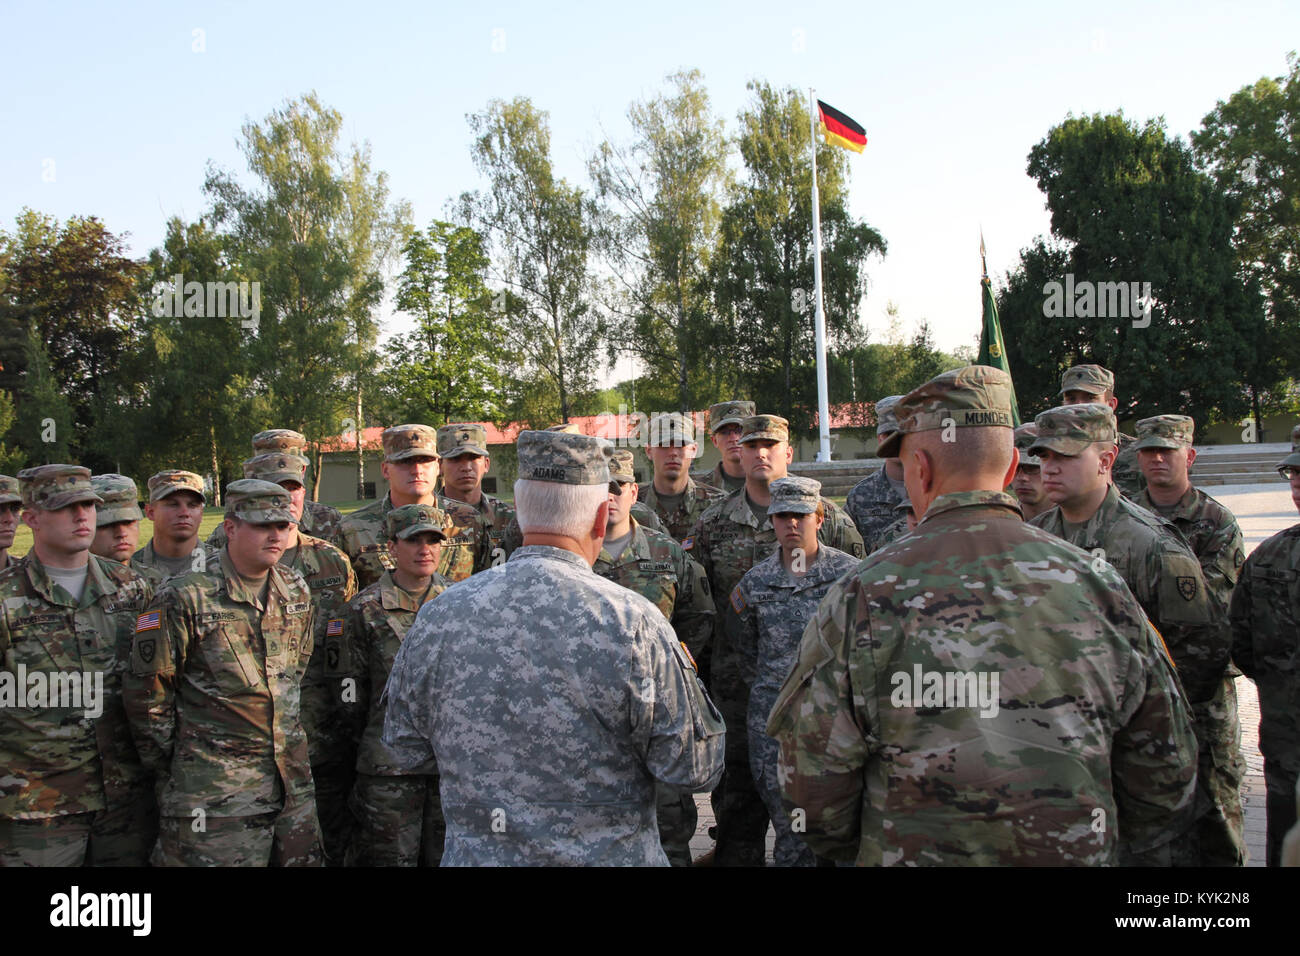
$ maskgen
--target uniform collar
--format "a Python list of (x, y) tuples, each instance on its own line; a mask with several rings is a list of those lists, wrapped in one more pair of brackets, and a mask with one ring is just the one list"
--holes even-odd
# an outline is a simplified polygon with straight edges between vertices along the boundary
[(631, 528), (627, 544), (616, 562), (603, 546), (597, 562), (610, 566), (618, 566), (632, 561), (643, 560), (649, 558), (647, 536), (645, 531), (635, 518), (630, 518)]
[(569, 550), (546, 545), (524, 545), (515, 549), (510, 556), (507, 563), (512, 563), (517, 560), (525, 561), (542, 560), (558, 561), (570, 564), (588, 571), (592, 570), (583, 558)]
[(56, 598), (55, 585), (47, 573), (45, 568), (32, 549), (25, 559), (26, 571), (30, 585), (48, 603), (71, 608), (87, 607), (96, 602), (100, 597), (117, 592), (117, 585), (104, 571), (99, 565), (96, 556), (89, 554), (87, 578), (80, 605), (71, 600), (71, 595), (59, 587)]
[(1004, 508), (1011, 510), (1018, 516), (1022, 514), (1018, 499), (1002, 491), (973, 490), (939, 495), (930, 504), (921, 521), (928, 521), (937, 516), (957, 509), (979, 507)]
[[(230, 559), (227, 547), (220, 550), (219, 558), (227, 592), (232, 599), (261, 608), (260, 595), (251, 593), (244, 584), (243, 580)], [(283, 603), (288, 601), (289, 595), (280, 575), (276, 573), (276, 568), (272, 567), (268, 572), (270, 585), (268, 598), (273, 591)]]
[(723, 502), (722, 514), (730, 520), (760, 530), (771, 527), (770, 519), (765, 515), (761, 523), (757, 519), (750, 507), (746, 494), (746, 489), (743, 485), (740, 489), (731, 493)]

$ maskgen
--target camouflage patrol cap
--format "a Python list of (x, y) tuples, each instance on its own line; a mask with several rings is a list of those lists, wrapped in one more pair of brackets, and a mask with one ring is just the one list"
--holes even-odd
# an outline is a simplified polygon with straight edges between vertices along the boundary
[(449, 423), (437, 429), (437, 444), (438, 454), (443, 458), (454, 458), (469, 454), (488, 457), (486, 429), (476, 423)]
[(404, 424), (385, 429), (382, 434), (382, 444), (385, 454), (385, 461), (399, 461), (415, 457), (438, 458), (436, 432), (432, 427), (420, 424)]
[(903, 396), (899, 395), (892, 395), (880, 399), (875, 403), (874, 410), (878, 421), (877, 434), (878, 438), (898, 430), (898, 420), (895, 413), (896, 406)]
[(251, 524), (295, 523), (291, 508), (291, 500), (289, 494), (277, 484), (258, 479), (246, 478), (228, 483), (226, 490), (226, 517), (236, 517)]
[(559, 423), (548, 427), (545, 431), (554, 433), (571, 434), (577, 435), (582, 433), (578, 425), (574, 423)]
[(635, 482), (634, 467), (634, 456), (630, 450), (620, 448), (614, 450), (609, 459), (609, 466), (610, 480), (623, 484)]
[(91, 486), (103, 502), (97, 506), (96, 526), (100, 527), (121, 522), (142, 520), (144, 516), (139, 507), (137, 486), (131, 478), (113, 472), (91, 476)]
[(1300, 425), (1298, 425), (1291, 431), (1291, 449), (1292, 453), (1281, 461), (1277, 467), (1300, 467)]
[(649, 425), (649, 437), (646, 447), (678, 447), (695, 443), (694, 424), (689, 417), (676, 412), (657, 415), (652, 418)]
[(385, 517), (385, 527), (389, 538), (407, 539), (421, 532), (433, 532), (445, 541), (449, 536), (448, 529), (452, 524), (445, 512), (431, 505), (417, 503), (391, 509)]
[(252, 437), (252, 446), (255, 453), (274, 452), (300, 453), (307, 446), (307, 439), (302, 433), (289, 429), (272, 429), (261, 431)]
[(1188, 416), (1167, 414), (1144, 419), (1137, 422), (1136, 427), (1137, 439), (1133, 447), (1137, 450), (1148, 448), (1163, 448), (1174, 449), (1192, 446), (1194, 431), (1194, 420)]
[(520, 433), (517, 448), (519, 478), (526, 480), (555, 482), (574, 485), (607, 485), (611, 479), (609, 461), (614, 449), (608, 440), (592, 436), (562, 432), (526, 430)]
[(1034, 419), (1038, 429), (1038, 436), (1028, 448), (1031, 453), (1037, 454), (1041, 448), (1071, 457), (1081, 454), (1090, 444), (1097, 443), (1115, 444), (1117, 440), (1117, 427), (1114, 413), (1107, 405), (1099, 403), (1084, 403), (1053, 408), (1041, 413)]
[(903, 435), (947, 428), (951, 424), (957, 427), (1013, 427), (1011, 408), (1011, 379), (1006, 372), (990, 366), (970, 365), (942, 373), (902, 397), (893, 410), (898, 420), (898, 430), (887, 435), (879, 441), (876, 455), (883, 458), (899, 457)]
[(744, 443), (762, 440), (770, 440), (788, 442), (789, 436), (788, 421), (780, 416), (770, 415), (752, 415), (741, 422), (742, 432), (739, 442)]
[(297, 455), (280, 452), (272, 452), (258, 455), (246, 460), (242, 464), (245, 478), (261, 480), (278, 484), (285, 481), (293, 481), (304, 485), (307, 465), (307, 460)]
[(15, 503), (21, 503), (21, 484), (17, 478), (6, 475), (0, 475), (0, 505)]
[(1041, 459), (1030, 453), (1029, 449), (1038, 437), (1038, 428), (1036, 422), (1028, 422), (1017, 427), (1014, 432), (1014, 445), (1020, 452), (1019, 465), (1041, 466)]
[(815, 513), (820, 502), (821, 483), (813, 479), (800, 476), (788, 476), (771, 481), (769, 485), (771, 500), (767, 510), (768, 515), (787, 513), (808, 514)]
[(733, 424), (742, 424), (744, 420), (756, 414), (756, 404), (751, 401), (730, 401), (715, 404), (710, 407), (708, 415), (710, 435), (726, 425)]
[(206, 503), (203, 478), (197, 474), (181, 470), (166, 470), (155, 474), (147, 482), (150, 502), (155, 502), (174, 493), (183, 491), (195, 493)]
[(1114, 391), (1114, 377), (1111, 371), (1099, 365), (1089, 364), (1073, 366), (1063, 374), (1060, 394), (1061, 398), (1069, 391), (1082, 391), (1095, 395), (1101, 395), (1108, 391)]
[(78, 502), (93, 502), (97, 505), (103, 502), (93, 489), (90, 470), (84, 467), (67, 464), (49, 464), (20, 471), (18, 476), (24, 508), (54, 511)]

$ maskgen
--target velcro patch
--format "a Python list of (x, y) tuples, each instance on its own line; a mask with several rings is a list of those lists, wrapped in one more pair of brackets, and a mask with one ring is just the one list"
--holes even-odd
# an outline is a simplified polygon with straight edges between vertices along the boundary
[(1185, 601), (1192, 601), (1196, 596), (1198, 588), (1195, 577), (1191, 576), (1178, 576), (1176, 580), (1178, 593), (1182, 596)]
[(690, 550), (693, 546), (695, 538), (692, 534), (683, 539), (681, 545), (684, 550)]
[(138, 615), (135, 632), (140, 633), (161, 628), (161, 611), (155, 610)]
[(739, 585), (737, 585), (730, 594), (730, 602), (733, 609), (737, 614), (742, 613), (747, 606)]
[(335, 636), (340, 636), (343, 632), (343, 625), (344, 623), (342, 619), (330, 619), (327, 624), (326, 631), (326, 636), (330, 637)]
[(671, 562), (665, 561), (638, 561), (638, 569), (644, 571), (654, 571), (659, 572), (672, 570), (672, 566)]
[(299, 614), (304, 613), (310, 609), (310, 602), (301, 602), (299, 603), (293, 603), (285, 605), (285, 614)]
[(343, 583), (344, 579), (342, 575), (335, 575), (330, 577), (314, 579), (310, 583), (317, 587), (329, 587), (338, 585)]

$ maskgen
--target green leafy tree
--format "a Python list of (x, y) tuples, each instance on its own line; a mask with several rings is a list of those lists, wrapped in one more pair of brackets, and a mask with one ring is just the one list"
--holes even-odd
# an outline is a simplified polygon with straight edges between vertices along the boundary
[(71, 448), (74, 412), (53, 371), (52, 364), (37, 327), (28, 327), (25, 352), (25, 368), (19, 396), (17, 416), (13, 429), (15, 438), (26, 460), (32, 464), (65, 463), (76, 460)]
[[(16, 477), (18, 470), (24, 467), (26, 457), (22, 449), (0, 440), (0, 473)], [(13, 437), (9, 433), (16, 420), (16, 413), (12, 396), (8, 392), (0, 391), (0, 439)]]

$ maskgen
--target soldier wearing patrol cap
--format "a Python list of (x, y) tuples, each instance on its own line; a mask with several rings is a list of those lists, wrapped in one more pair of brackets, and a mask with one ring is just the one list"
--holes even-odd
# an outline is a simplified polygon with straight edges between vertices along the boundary
[[(610, 458), (609, 512), (605, 540), (593, 567), (595, 573), (644, 596), (661, 611), (672, 626), (678, 640), (697, 658), (709, 643), (716, 611), (703, 569), (668, 535), (641, 526), (631, 512), (637, 498), (632, 451), (618, 448)], [(695, 832), (698, 816), (693, 796), (659, 784), (656, 788), (659, 831), (664, 850), (673, 866), (691, 866), (690, 840)]]
[[(325, 540), (337, 546), (342, 515), (338, 510), (313, 500), (304, 500), (299, 530), (308, 535)], [(307, 438), (299, 432), (288, 429), (270, 429), (255, 434), (252, 439), (254, 455), (276, 452), (294, 455), (304, 459), (304, 469), (309, 463), (306, 457)]]
[[(1201, 762), (1208, 760), (1222, 731), (1222, 684), (1229, 661), (1230, 637), (1222, 626), (1197, 559), (1176, 527), (1120, 495), (1108, 476), (1115, 454), (1116, 426), (1113, 412), (1108, 405), (1094, 403), (1062, 406), (1037, 415), (1038, 436), (1028, 450), (1041, 459), (1044, 489), (1055, 506), (1031, 522), (1096, 556), (1095, 564), (1107, 563), (1119, 572), (1167, 644), (1194, 714)], [(1237, 859), (1240, 850), (1221, 801), (1216, 799), (1204, 774), (1199, 780), (1198, 821), (1194, 832), (1175, 846), (1172, 862), (1182, 865), (1223, 865)]]
[(1029, 521), (1053, 507), (1053, 503), (1047, 497), (1042, 485), (1041, 460), (1029, 452), (1030, 447), (1038, 436), (1037, 425), (1033, 422), (1028, 422), (1017, 427), (1014, 432), (1014, 442), (1019, 454), (1019, 460), (1011, 487), (1020, 504), (1024, 520)]
[[(1266, 784), (1267, 866), (1282, 865), (1284, 835), (1292, 828), (1291, 852), (1295, 854), (1297, 794), (1300, 783), (1300, 696), (1300, 522), (1263, 541), (1244, 562), (1231, 600), (1230, 617), (1233, 635), (1232, 655), (1234, 663), (1257, 685), (1261, 715), (1259, 735)], [(1300, 511), (1300, 425), (1291, 434), (1291, 453), (1278, 464), (1279, 473), (1289, 481), (1292, 503)]]
[(161, 824), (153, 865), (284, 866), (320, 865), (322, 856), (307, 738), (301, 719), (301, 687), (314, 647), (311, 592), (301, 574), (279, 562), (296, 528), (288, 493), (276, 484), (245, 478), (227, 485), (225, 521), (228, 543), (200, 570), (169, 578), (137, 621), (123, 693), (132, 731), (145, 764), (158, 774)]
[[(1109, 406), (1114, 412), (1117, 408), (1118, 401), (1114, 393), (1115, 382), (1113, 372), (1101, 366), (1089, 364), (1073, 366), (1063, 374), (1060, 395), (1063, 405), (1098, 403)], [(1116, 429), (1118, 453), (1111, 467), (1111, 479), (1120, 492), (1131, 499), (1145, 487), (1145, 480), (1140, 470), (1132, 437), (1120, 432)]]
[(443, 491), (439, 498), (439, 508), (470, 509), (477, 514), (471, 531), (478, 543), (470, 549), (478, 553), (485, 552), (498, 563), (505, 559), (504, 541), (514, 515), (512, 505), (481, 490), (483, 479), (490, 467), (486, 430), (478, 423), (451, 423), (437, 430), (437, 446), (441, 461)]
[[(846, 497), (845, 510), (862, 536), (868, 553), (885, 543), (884, 533), (897, 519), (893, 508), (907, 496), (902, 481), (902, 467), (897, 458), (885, 458), (882, 468), (855, 484)], [(893, 410), (901, 396), (893, 395), (879, 399), (876, 403), (878, 449), (885, 438), (897, 431), (897, 421)]]
[(0, 769), (0, 866), (144, 866), (158, 825), (151, 778), (140, 760), (124, 713), (121, 686), (135, 620), (152, 595), (150, 583), (124, 565), (89, 554), (99, 496), (93, 491), (89, 469), (67, 464), (50, 464), (19, 472), (24, 519), (33, 534), (32, 551), (0, 573)]
[(783, 806), (777, 777), (778, 747), (765, 731), (767, 719), (781, 686), (794, 663), (801, 634), (832, 584), (858, 564), (859, 558), (819, 544), (817, 535), (825, 516), (818, 480), (789, 476), (771, 482), (768, 512), (779, 543), (777, 551), (745, 573), (730, 595), (725, 624), (740, 659), (743, 677), (750, 686), (746, 725), (752, 774), (776, 835), (773, 861), (778, 866), (814, 866), (816, 857), (795, 832)]
[[(1173, 523), (1185, 538), (1199, 562), (1208, 589), (1215, 602), (1216, 619), (1227, 630), (1228, 605), (1245, 557), (1241, 531), (1232, 513), (1190, 482), (1189, 470), (1195, 459), (1193, 418), (1180, 415), (1163, 415), (1138, 421), (1135, 449), (1147, 487), (1133, 499), (1137, 504)], [(1240, 750), (1240, 728), (1234, 679), (1240, 672), (1230, 665), (1212, 702), (1205, 707), (1203, 738), (1207, 741), (1200, 768), (1235, 837), (1231, 845), (1221, 847), (1222, 865), (1240, 865), (1244, 851), (1244, 816), (1239, 791), (1247, 768)], [(1211, 848), (1203, 848), (1203, 856), (1212, 852)]]
[(156, 588), (170, 576), (202, 568), (206, 559), (205, 549), (198, 537), (206, 499), (203, 479), (196, 473), (179, 470), (166, 470), (153, 475), (148, 481), (149, 500), (144, 512), (153, 524), (153, 539), (131, 557), (130, 564), (133, 569), (149, 578)]
[(518, 440), (519, 479), (515, 484), (515, 505), (525, 541), (506, 563), (460, 582), (423, 607), (398, 652), (387, 687), (388, 710), (382, 739), (401, 770), (418, 770), (436, 755), (448, 835), (442, 865), (667, 865), (655, 821), (655, 781), (689, 793), (712, 789), (722, 769), (724, 727), (663, 614), (644, 598), (591, 572), (608, 527), (609, 442), (589, 436), (524, 430)]
[(437, 763), (431, 756), (425, 765), (399, 770), (397, 757), (381, 741), (386, 708), (383, 692), (396, 655), (420, 608), (453, 583), (436, 573), (442, 544), (453, 527), (444, 512), (429, 505), (414, 504), (392, 509), (385, 518), (392, 559), (397, 566), (356, 597), (347, 608), (346, 634), (357, 682), (357, 708), (360, 715), (356, 764), (357, 777), (352, 797), (358, 820), (348, 851), (348, 866), (438, 866), (445, 843), (445, 823), (441, 809)]
[(138, 491), (135, 482), (128, 477), (113, 473), (92, 476), (92, 488), (102, 500), (96, 511), (96, 532), (91, 547), (91, 553), (121, 564), (128, 564), (138, 544), (140, 522), (144, 517), (138, 505)]
[[(341, 637), (330, 633), (331, 623), (341, 621), (347, 604), (357, 593), (356, 577), (346, 555), (332, 543), (302, 532), (306, 490), (305, 483), (306, 459), (286, 451), (264, 452), (242, 462), (245, 478), (277, 484), (289, 495), (290, 511), (296, 521), (278, 563), (301, 574), (311, 591), (314, 628), (314, 648), (300, 691), (301, 720), (308, 738), (310, 761), (327, 865), (342, 865), (353, 820), (347, 804), (354, 774), (354, 747), (349, 730), (350, 711), (356, 709), (345, 683), (350, 675)], [(219, 551), (227, 542), (224, 522), (208, 537), (207, 547)]]
[[(767, 511), (771, 501), (769, 483), (783, 477), (792, 458), (787, 421), (777, 415), (757, 415), (744, 419), (740, 441), (742, 462), (747, 475), (745, 487), (708, 506), (682, 546), (704, 567), (713, 594), (717, 613), (711, 662), (708, 666), (709, 688), (730, 727), (744, 728), (750, 692), (736, 652), (724, 629), (727, 603), (733, 589), (746, 572), (777, 549), (777, 536)], [(727, 773), (720, 791), (713, 795), (718, 824), (715, 864), (721, 866), (763, 866), (768, 813), (755, 788), (750, 766), (747, 735), (738, 731), (727, 736)], [(822, 544), (860, 557), (864, 556), (862, 539), (847, 516), (828, 499), (821, 498), (826, 518), (817, 535)]]
[(0, 572), (14, 563), (8, 552), (13, 544), (17, 527), (20, 519), (21, 504), (20, 485), (18, 479), (5, 475), (0, 475)]
[[(395, 567), (389, 553), (385, 517), (392, 508), (410, 504), (425, 504), (437, 507), (439, 503), (435, 487), (439, 466), (436, 432), (432, 427), (419, 424), (405, 424), (384, 429), (382, 440), (385, 456), (381, 466), (382, 474), (389, 483), (389, 490), (383, 499), (354, 512), (344, 518), (340, 531), (342, 547), (352, 563), (361, 589), (369, 586)], [(464, 530), (477, 524), (478, 514), (466, 505), (443, 502), (448, 506), (443, 509), (462, 530), (443, 552), (439, 572), (455, 581), (489, 565), (492, 556), (483, 546), (487, 539), (475, 540), (471, 532), (467, 537)]]
[(652, 480), (638, 486), (638, 501), (654, 512), (662, 522), (665, 530), (675, 540), (681, 542), (707, 505), (726, 495), (722, 490), (694, 481), (689, 472), (689, 463), (696, 456), (698, 447), (694, 438), (694, 425), (688, 417), (678, 413), (668, 413), (651, 418), (646, 453), (654, 466)]
[(748, 401), (727, 401), (712, 405), (708, 413), (710, 436), (712, 443), (722, 456), (719, 462), (712, 470), (691, 473), (691, 477), (699, 483), (713, 487), (728, 494), (742, 487), (745, 482), (745, 474), (741, 461), (739, 445), (742, 421), (756, 413), (755, 403)]
[(901, 458), (910, 499), (921, 519), (914, 532), (874, 553), (831, 588), (801, 639), (798, 655), (766, 725), (780, 745), (779, 778), (786, 808), (801, 811), (807, 844), (819, 854), (864, 865), (1102, 865), (1119, 861), (1123, 848), (1155, 853), (1188, 827), (1194, 799), (1196, 748), (1191, 719), (1172, 666), (1138, 604), (1111, 566), (1023, 521), (1015, 499), (1004, 492), (1015, 468), (1009, 375), (993, 367), (967, 366), (938, 376), (904, 396), (895, 408), (900, 427), (880, 451)]

